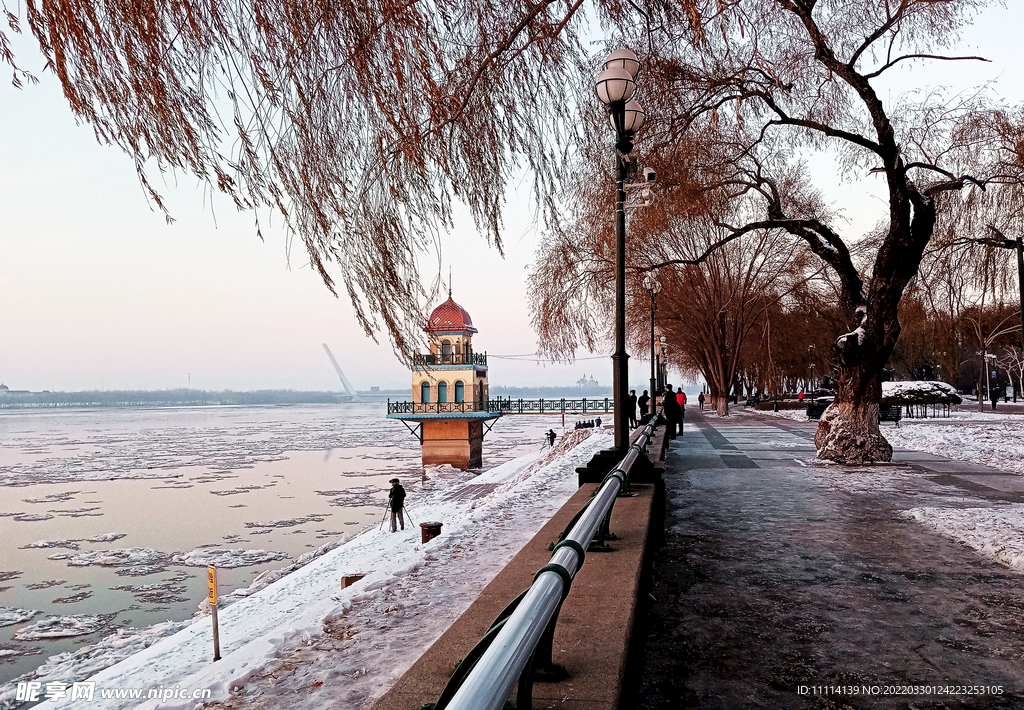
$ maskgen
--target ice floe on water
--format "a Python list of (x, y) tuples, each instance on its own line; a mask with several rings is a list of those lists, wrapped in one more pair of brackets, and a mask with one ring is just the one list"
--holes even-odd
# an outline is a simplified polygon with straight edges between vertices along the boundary
[(130, 548), (91, 551), (77, 554), (59, 553), (48, 557), (52, 560), (65, 560), (69, 566), (98, 566), (121, 567), (165, 565), (169, 556), (161, 552), (150, 548), (132, 547)]
[(12, 639), (19, 641), (33, 641), (46, 639), (63, 638), (87, 635), (108, 627), (115, 614), (102, 614), (100, 615), (76, 615), (57, 617), (48, 617), (16, 630)]
[(63, 548), (78, 551), (80, 548), (79, 543), (81, 539), (71, 539), (67, 540), (40, 540), (20, 547), (19, 549), (42, 549)]
[[(165, 622), (142, 629), (118, 629), (95, 644), (83, 648), (54, 655), (39, 667), (22, 676), (20, 680), (43, 680), (47, 682), (63, 682), (69, 684), (77, 680), (88, 677), (105, 668), (146, 648), (155, 642), (180, 630), (191, 621)], [(16, 699), (16, 683), (0, 687), (0, 710), (6, 710), (22, 705)], [(41, 651), (37, 648), (11, 648), (20, 655), (35, 655)]]
[[(42, 649), (38, 647), (32, 647), (0, 645), (0, 663), (12, 661), (17, 658), (28, 656), (38, 655), (42, 653)], [(0, 701), (0, 707), (4, 707), (2, 699)], [(3, 692), (0, 692), (1, 697)]]
[(317, 523), (323, 522), (328, 514), (311, 514), (306, 516), (280, 520), (249, 522), (244, 523), (246, 528), (281, 528), (294, 527), (312, 522)]
[(193, 549), (190, 553), (177, 554), (172, 557), (173, 564), (196, 567), (211, 566), (229, 568), (252, 566), (287, 559), (288, 555), (283, 552), (255, 549), (206, 547)]
[(89, 542), (98, 543), (106, 543), (113, 542), (119, 539), (126, 537), (127, 535), (123, 533), (108, 533), (86, 538), (85, 540)]
[(0, 627), (21, 623), (30, 619), (40, 612), (36, 610), (29, 610), (17, 608), (5, 607), (0, 607)]
[(130, 592), (139, 602), (154, 604), (168, 604), (188, 601), (187, 588), (184, 582), (191, 576), (186, 573), (179, 573), (163, 582), (139, 585), (117, 585), (109, 588), (113, 590)]
[(67, 580), (60, 579), (62, 580), (42, 580), (38, 582), (25, 584), (25, 588), (31, 590), (41, 590), (65, 584)]

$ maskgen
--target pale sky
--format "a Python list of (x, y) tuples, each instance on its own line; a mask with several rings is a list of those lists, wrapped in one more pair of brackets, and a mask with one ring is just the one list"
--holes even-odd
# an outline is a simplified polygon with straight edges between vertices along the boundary
[[(24, 40), (16, 43), (18, 61), (42, 79), (39, 85), (14, 90), (4, 69), (0, 86), (0, 381), (13, 389), (49, 390), (198, 388), (203, 389), (340, 389), (340, 384), (319, 343), (327, 342), (356, 388), (408, 388), (411, 379), (386, 342), (376, 345), (357, 328), (348, 301), (335, 299), (307, 265), (303, 247), (293, 250), (290, 268), (282, 230), (264, 228), (265, 243), (256, 238), (251, 215), (236, 213), (226, 200), (215, 198), (216, 223), (197, 181), (184, 175), (162, 189), (176, 222), (167, 226), (162, 214), (149, 208), (130, 159), (115, 148), (99, 146), (88, 126), (76, 126), (54, 75), (41, 72), (41, 62)], [(475, 234), (471, 221), (463, 218), (444, 242), (444, 273), (452, 265), (455, 300), (468, 310), (480, 332), (474, 338), (475, 348), (493, 355), (523, 355), (537, 350), (526, 303), (525, 272), (543, 235), (533, 225), (527, 201), (511, 195), (506, 222), (504, 261)], [(982, 54), (994, 62), (909, 68), (896, 78), (906, 86), (948, 85), (969, 86), (993, 79), (997, 93), (1012, 103), (1024, 99), (1024, 51), (1017, 35), (1024, 22), (1024, 7), (989, 9), (956, 53)], [(611, 382), (611, 361), (604, 356), (566, 366), (490, 359), (491, 386), (569, 385), (587, 373), (605, 385)], [(814, 161), (817, 178), (834, 182), (830, 193), (857, 228), (872, 225), (881, 203), (860, 185), (842, 185), (833, 180), (826, 161)], [(649, 365), (640, 353), (630, 361), (632, 383), (646, 381)], [(423, 277), (429, 281), (435, 267), (426, 257)]]

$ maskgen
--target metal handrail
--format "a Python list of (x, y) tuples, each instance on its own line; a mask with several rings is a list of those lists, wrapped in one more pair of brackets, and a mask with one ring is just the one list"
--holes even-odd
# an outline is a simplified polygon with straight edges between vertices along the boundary
[(417, 353), (413, 354), (413, 364), (419, 366), (460, 365), (474, 365), (487, 366), (487, 356), (485, 352), (481, 354), (470, 352), (465, 353), (431, 353), (427, 354)]
[[(655, 416), (632, 445), (624, 458), (607, 476), (597, 492), (562, 543), (557, 546), (549, 564), (542, 568), (512, 614), (505, 620), (502, 628), (446, 706), (446, 710), (500, 710), (528, 665), (540, 640), (568, 592), (568, 584), (582, 566), (584, 556), (577, 550), (585, 550), (606, 518), (610, 516), (616, 498), (628, 479), (629, 472), (651, 438), (659, 417)], [(560, 568), (568, 575), (567, 579), (555, 568)]]
[(580, 398), (538, 399), (516, 399), (506, 398), (490, 399), (485, 402), (478, 401), (429, 403), (406, 401), (388, 401), (387, 408), (388, 414), (434, 414), (472, 412), (481, 412), (511, 414), (539, 413), (544, 414), (611, 414), (614, 410), (614, 401), (606, 397), (595, 399)]

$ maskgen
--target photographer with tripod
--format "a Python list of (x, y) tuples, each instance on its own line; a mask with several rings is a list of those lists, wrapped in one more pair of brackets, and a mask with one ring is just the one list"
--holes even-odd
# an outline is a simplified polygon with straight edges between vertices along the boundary
[(398, 478), (394, 478), (389, 481), (392, 485), (389, 494), (389, 506), (391, 513), (391, 533), (397, 532), (396, 522), (401, 525), (401, 529), (404, 530), (404, 517), (403, 513), (406, 494), (405, 490), (401, 485)]

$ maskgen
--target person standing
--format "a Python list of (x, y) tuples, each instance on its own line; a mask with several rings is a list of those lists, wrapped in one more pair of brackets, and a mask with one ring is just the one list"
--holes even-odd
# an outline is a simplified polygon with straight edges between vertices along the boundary
[(672, 388), (672, 384), (667, 384), (663, 398), (664, 412), (667, 423), (667, 435), (669, 439), (673, 439), (677, 437), (677, 427), (682, 418), (681, 411), (676, 395)]
[(704, 410), (705, 396), (702, 390), (698, 397), (698, 401), (700, 409), (700, 410)]
[(650, 401), (650, 397), (647, 390), (644, 390), (641, 396), (638, 398), (637, 403), (639, 407), (640, 415), (641, 419), (645, 418), (648, 413), (648, 409)]
[(636, 412), (638, 399), (634, 390), (629, 390), (629, 393), (627, 405), (627, 411), (630, 429), (636, 428), (637, 424)]
[(680, 433), (682, 430), (682, 424), (685, 419), (685, 408), (687, 400), (685, 392), (680, 388), (677, 393), (677, 401), (679, 405), (680, 409)]
[(401, 525), (401, 529), (404, 530), (404, 517), (403, 513), (406, 494), (405, 490), (401, 485), (398, 478), (394, 478), (389, 481), (392, 485), (389, 495), (389, 504), (391, 512), (391, 533), (397, 532), (396, 521)]
[(557, 436), (553, 429), (549, 429), (545, 436), (547, 437), (550, 447), (553, 447), (555, 441)]

